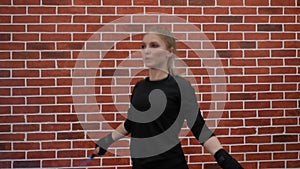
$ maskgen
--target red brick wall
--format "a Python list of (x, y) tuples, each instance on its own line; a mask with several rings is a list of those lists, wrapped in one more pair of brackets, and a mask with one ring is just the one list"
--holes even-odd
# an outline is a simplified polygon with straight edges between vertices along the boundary
[[(199, 103), (208, 123), (215, 132), (226, 149), (247, 168), (300, 168), (299, 156), (300, 108), (299, 44), (300, 17), (299, 0), (175, 0), (119, 0), (0, 0), (0, 7), (0, 162), (0, 168), (37, 168), (58, 167), (73, 168), (81, 164), (93, 150), (94, 140), (108, 133), (125, 119), (128, 100), (133, 84), (146, 75), (138, 52), (144, 23), (161, 23), (172, 29), (180, 41), (178, 55), (185, 65), (180, 68), (189, 74), (185, 76), (192, 81), (199, 97)], [(218, 168), (213, 158), (202, 148), (185, 127), (181, 137), (187, 160), (191, 168)], [(130, 168), (128, 137), (113, 145), (108, 154), (89, 163), (90, 168)], [(212, 117), (214, 112), (221, 112), (222, 117)], [(117, 19), (124, 19), (122, 23), (110, 24)], [(194, 51), (199, 47), (201, 56)], [(131, 14), (144, 13), (131, 18)], [(193, 31), (190, 25), (194, 25), (197, 31)], [(98, 49), (110, 49), (107, 53)]]

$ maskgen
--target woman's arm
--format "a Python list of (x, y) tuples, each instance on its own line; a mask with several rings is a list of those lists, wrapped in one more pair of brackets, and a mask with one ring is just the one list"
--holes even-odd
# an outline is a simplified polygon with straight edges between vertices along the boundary
[(124, 124), (126, 122), (124, 122), (118, 126), (112, 133), (112, 137), (114, 141), (116, 141), (120, 139), (129, 134), (129, 132), (125, 129)]
[(243, 167), (222, 147), (217, 137), (213, 136), (208, 139), (208, 140), (204, 142), (204, 148), (214, 156), (217, 162), (222, 168), (223, 169), (243, 169)]
[(106, 153), (106, 151), (111, 144), (116, 141), (124, 137), (130, 133), (125, 129), (124, 123), (126, 122), (124, 122), (118, 126), (113, 132), (102, 138), (97, 141), (95, 150), (94, 151), (93, 156), (102, 155)]
[(206, 150), (211, 154), (213, 155), (219, 150), (223, 148), (217, 137), (213, 136), (210, 138), (205, 142), (204, 141), (204, 145), (203, 145)]

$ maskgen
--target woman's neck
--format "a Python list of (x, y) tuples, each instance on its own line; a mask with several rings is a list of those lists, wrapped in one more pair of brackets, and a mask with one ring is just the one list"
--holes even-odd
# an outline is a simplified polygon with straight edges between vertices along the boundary
[(160, 80), (165, 78), (167, 77), (169, 73), (168, 72), (164, 70), (154, 69), (150, 69), (149, 72), (149, 80), (154, 81)]

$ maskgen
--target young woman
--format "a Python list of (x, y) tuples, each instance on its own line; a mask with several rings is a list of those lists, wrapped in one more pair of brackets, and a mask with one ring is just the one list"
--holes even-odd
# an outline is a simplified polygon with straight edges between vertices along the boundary
[(220, 166), (224, 169), (242, 169), (242, 166), (224, 150), (219, 141), (212, 131), (208, 129), (200, 112), (194, 90), (189, 82), (179, 76), (175, 75), (173, 68), (176, 50), (175, 39), (169, 31), (162, 27), (154, 27), (144, 36), (142, 44), (142, 55), (145, 66), (149, 68), (149, 76), (135, 85), (131, 98), (131, 103), (126, 121), (118, 126), (116, 130), (109, 134), (105, 137), (98, 140), (94, 152), (95, 155), (103, 155), (111, 144), (115, 141), (131, 133), (131, 141), (130, 147), (133, 169), (189, 169), (183, 153), (178, 135), (185, 119), (188, 126), (198, 141), (204, 146), (207, 151), (213, 155)]

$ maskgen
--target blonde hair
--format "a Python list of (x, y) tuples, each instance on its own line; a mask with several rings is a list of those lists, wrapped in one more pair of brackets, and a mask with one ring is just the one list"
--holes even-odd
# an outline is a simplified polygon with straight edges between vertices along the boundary
[(175, 65), (176, 41), (174, 36), (167, 28), (163, 27), (162, 27), (154, 26), (156, 27), (151, 27), (148, 29), (146, 34), (154, 33), (155, 34), (158, 36), (165, 42), (167, 49), (169, 49), (173, 48), (173, 53), (169, 58), (167, 63), (167, 67), (168, 71), (171, 75), (175, 75), (176, 74), (175, 69)]

